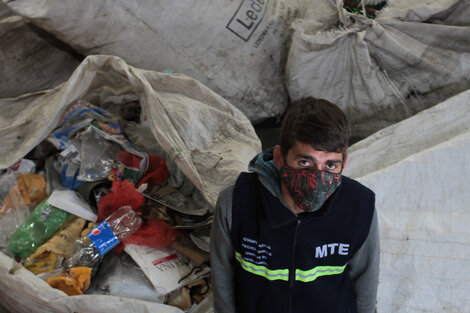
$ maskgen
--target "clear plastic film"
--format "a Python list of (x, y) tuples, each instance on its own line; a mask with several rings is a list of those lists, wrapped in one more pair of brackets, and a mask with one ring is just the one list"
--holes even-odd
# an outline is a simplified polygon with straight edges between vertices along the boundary
[(114, 161), (120, 153), (120, 147), (116, 144), (104, 139), (98, 135), (90, 128), (85, 133), (81, 139), (81, 147), (80, 151), (81, 161), (80, 169), (78, 179), (85, 181), (96, 181), (107, 177), (111, 172)]

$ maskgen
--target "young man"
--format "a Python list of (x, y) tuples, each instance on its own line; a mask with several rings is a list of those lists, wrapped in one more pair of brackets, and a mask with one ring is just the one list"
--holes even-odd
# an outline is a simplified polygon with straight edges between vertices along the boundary
[(374, 193), (359, 183), (340, 174), (348, 162), (347, 150), (350, 133), (349, 123), (343, 112), (335, 105), (325, 100), (306, 98), (291, 105), (282, 123), (280, 145), (258, 155), (250, 162), (249, 169), (252, 173), (241, 173), (234, 185), (221, 192), (211, 233), (211, 265), (213, 280), (215, 313), (243, 313), (258, 312), (301, 313), (305, 312), (334, 313), (352, 312), (371, 313), (375, 310), (379, 268), (379, 238)]

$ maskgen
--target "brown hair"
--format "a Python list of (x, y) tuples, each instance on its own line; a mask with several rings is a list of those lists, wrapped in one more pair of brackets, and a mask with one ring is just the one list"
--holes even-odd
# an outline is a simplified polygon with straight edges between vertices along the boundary
[(292, 103), (287, 110), (282, 122), (280, 136), (280, 146), (283, 157), (286, 157), (289, 150), (294, 146), (297, 141), (305, 144), (309, 144), (313, 149), (329, 152), (343, 153), (343, 157), (345, 157), (351, 133), (349, 121), (343, 111), (336, 105), (324, 99), (316, 99), (312, 97), (307, 97)]

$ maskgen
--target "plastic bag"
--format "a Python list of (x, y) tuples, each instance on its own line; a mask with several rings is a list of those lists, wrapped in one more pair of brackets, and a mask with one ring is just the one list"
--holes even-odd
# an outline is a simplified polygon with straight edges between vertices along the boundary
[(72, 102), (72, 103), (64, 114), (60, 122), (60, 125), (49, 138), (49, 141), (55, 145), (59, 149), (65, 149), (70, 143), (70, 139), (74, 137), (79, 132), (90, 125), (90, 122), (96, 119), (106, 121), (114, 121), (113, 116), (107, 111), (97, 107), (84, 100), (79, 99)]
[(84, 181), (95, 181), (107, 178), (111, 171), (114, 161), (118, 157), (120, 150), (119, 146), (98, 136), (90, 127), (85, 134), (81, 138), (81, 146), (80, 153), (81, 161), (79, 173), (77, 178)]
[[(68, 142), (67, 147), (57, 156), (57, 161), (53, 163), (55, 167), (60, 174), (60, 185), (61, 185), (69, 189), (74, 189), (78, 187), (83, 181), (78, 178), (80, 167), (81, 161), (79, 149), (76, 147), (79, 146), (79, 142), (73, 142), (75, 143)], [(53, 181), (50, 182), (49, 191), (51, 192), (54, 190), (52, 186), (58, 184)], [(51, 172), (48, 172), (49, 175), (55, 175)], [(48, 171), (51, 169), (47, 169)]]
[[(46, 191), (46, 181), (41, 175), (35, 174), (19, 174), (14, 185), (10, 189), (7, 195), (3, 198), (0, 210), (0, 215), (5, 214), (18, 209), (32, 205), (36, 205), (40, 202), (47, 196)], [(1, 181), (0, 184), (5, 183), (8, 189), (9, 184), (7, 181), (17, 177), (15, 175), (10, 175), (9, 177), (5, 177), (5, 182)]]
[(9, 244), (13, 235), (29, 216), (31, 210), (41, 201), (46, 197), (45, 190), (45, 181), (40, 175), (26, 174), (19, 174), (17, 173), (7, 174), (0, 178), (0, 199), (2, 199), (0, 203), (0, 251), (10, 255)]
[(140, 268), (127, 253), (123, 253), (118, 256), (113, 253), (109, 253), (104, 258), (94, 279), (93, 279), (90, 287), (86, 294), (94, 294), (109, 295), (162, 303), (164, 299), (159, 298), (153, 286)]
[(45, 199), (36, 207), (21, 226), (13, 235), (10, 242), (10, 250), (14, 255), (22, 258), (26, 258), (36, 251), (36, 249), (52, 237), (52, 236), (61, 226), (69, 214), (69, 213), (51, 206)]

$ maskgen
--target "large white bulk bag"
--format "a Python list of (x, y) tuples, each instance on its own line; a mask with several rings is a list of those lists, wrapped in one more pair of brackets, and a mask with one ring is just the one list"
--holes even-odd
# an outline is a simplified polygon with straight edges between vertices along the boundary
[(300, 0), (183, 0), (173, 1), (137, 0), (126, 1), (48, 0), (43, 1), (25, 0), (5, 1), (11, 9), (68, 44), (83, 55), (100, 54), (118, 55), (131, 65), (141, 68), (160, 71), (169, 70), (188, 75), (200, 81), (235, 105), (253, 121), (280, 115), (287, 105), (287, 93), (285, 89), (284, 70), (290, 35), (289, 25), (292, 18), (300, 14)]
[(52, 38), (47, 36), (44, 31), (34, 29), (27, 24), (27, 20), (15, 14), (4, 4), (0, 1), (0, 98), (14, 97), (31, 92), (52, 88), (61, 83), (65, 82), (80, 62), (79, 58), (70, 53), (64, 45), (60, 48), (60, 43)]
[[(16, 98), (0, 99), (0, 168), (8, 167), (21, 158), (48, 136), (59, 123), (63, 114), (74, 99), (84, 99), (96, 105), (104, 104), (111, 105), (117, 99), (138, 99), (145, 121), (155, 141), (166, 154), (202, 193), (211, 205), (215, 206), (219, 191), (245, 169), (250, 159), (261, 150), (261, 144), (250, 122), (245, 115), (227, 101), (199, 82), (182, 74), (167, 74), (139, 69), (130, 66), (118, 57), (100, 55), (87, 57), (77, 68), (67, 82), (51, 90), (24, 95)], [(183, 312), (174, 307), (139, 300), (106, 296), (77, 296), (69, 297), (61, 291), (52, 288), (4, 254), (0, 252), (0, 303), (13, 312), (114, 312), (118, 311), (141, 312)], [(116, 102), (115, 106), (123, 104)]]
[(342, 0), (336, 0), (336, 14), (313, 15), (293, 22), (294, 33), (286, 67), (287, 86), (290, 97), (294, 100), (307, 96), (326, 99), (340, 106), (346, 113), (352, 122), (354, 136), (364, 137), (380, 129), (409, 117), (458, 93), (470, 88), (470, 6), (467, 0), (432, 0), (424, 2), (405, 0), (388, 1), (388, 6), (382, 9), (375, 20), (367, 18), (362, 15), (347, 12), (342, 5)]
[(350, 161), (344, 170), (345, 175), (355, 178), (375, 191), (381, 243), (381, 257), (377, 313), (467, 312), (469, 307), (470, 253), (470, 197), (468, 178), (470, 171), (470, 93), (470, 89), (410, 118), (382, 130), (350, 147)]

